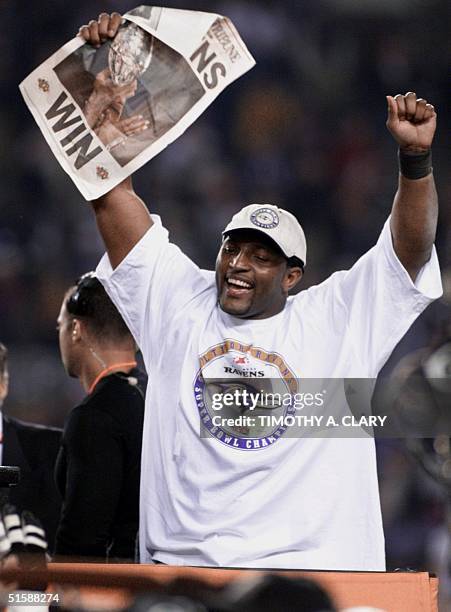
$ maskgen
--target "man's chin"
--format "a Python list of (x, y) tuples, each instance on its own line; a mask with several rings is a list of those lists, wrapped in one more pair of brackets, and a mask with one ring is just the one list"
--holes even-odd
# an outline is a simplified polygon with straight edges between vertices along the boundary
[(78, 378), (77, 374), (74, 371), (71, 366), (70, 366), (63, 364), (67, 375), (72, 378)]
[(251, 304), (245, 303), (241, 303), (237, 301), (233, 302), (229, 300), (221, 300), (220, 298), (219, 303), (220, 308), (226, 313), (232, 316), (245, 318), (249, 316), (249, 312), (251, 308)]

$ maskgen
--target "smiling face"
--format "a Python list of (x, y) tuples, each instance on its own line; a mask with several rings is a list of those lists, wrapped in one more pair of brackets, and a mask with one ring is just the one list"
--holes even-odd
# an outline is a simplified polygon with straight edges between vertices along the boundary
[(245, 319), (261, 319), (270, 317), (283, 310), (290, 289), (294, 287), (303, 275), (301, 269), (297, 267), (288, 267), (286, 258), (274, 243), (264, 233), (254, 230), (234, 230), (225, 238), (218, 255), (216, 263), (216, 279), (219, 303), (222, 310), (231, 315)]

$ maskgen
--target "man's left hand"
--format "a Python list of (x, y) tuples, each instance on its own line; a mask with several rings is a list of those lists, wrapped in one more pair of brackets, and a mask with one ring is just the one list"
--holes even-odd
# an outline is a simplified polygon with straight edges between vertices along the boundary
[(436, 128), (436, 113), (433, 105), (429, 104), (425, 99), (418, 98), (415, 92), (409, 92), (404, 95), (398, 93), (395, 97), (387, 96), (388, 108), (388, 115), (386, 126), (399, 145), (400, 149), (408, 153), (424, 153), (430, 149)]

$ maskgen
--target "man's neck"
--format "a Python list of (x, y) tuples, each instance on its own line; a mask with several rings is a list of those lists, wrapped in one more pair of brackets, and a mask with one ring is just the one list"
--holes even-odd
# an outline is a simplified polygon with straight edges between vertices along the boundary
[(87, 393), (91, 393), (99, 381), (106, 376), (116, 372), (123, 372), (128, 373), (132, 368), (136, 366), (136, 360), (134, 351), (130, 350), (99, 350), (95, 348), (90, 348), (90, 351), (82, 365), (82, 371), (78, 377), (84, 389)]

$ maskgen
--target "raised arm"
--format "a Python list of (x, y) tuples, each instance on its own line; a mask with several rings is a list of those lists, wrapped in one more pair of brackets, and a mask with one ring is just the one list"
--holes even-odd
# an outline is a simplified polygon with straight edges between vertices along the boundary
[[(110, 261), (113, 268), (117, 267), (127, 254), (153, 224), (151, 217), (144, 203), (136, 194), (133, 189), (131, 178), (128, 178), (114, 188), (108, 193), (92, 203), (99, 229), (107, 250)], [(121, 23), (121, 16), (117, 13), (107, 14), (102, 12), (97, 21), (93, 20), (87, 25), (80, 28), (79, 35), (96, 48), (109, 39), (114, 38)]]
[(424, 264), (429, 260), (436, 232), (438, 212), (437, 195), (432, 171), (430, 150), (436, 127), (436, 114), (433, 106), (423, 99), (417, 97), (414, 92), (409, 92), (404, 95), (387, 96), (388, 112), (387, 127), (399, 146), (400, 168), (398, 189), (394, 199), (391, 220), (391, 230), (396, 254), (414, 282)]
[(136, 194), (133, 189), (131, 177), (129, 177), (106, 194), (97, 200), (92, 202), (97, 224), (105, 245), (111, 265), (113, 269), (117, 267), (135, 245), (153, 224), (151, 217), (144, 203)]

